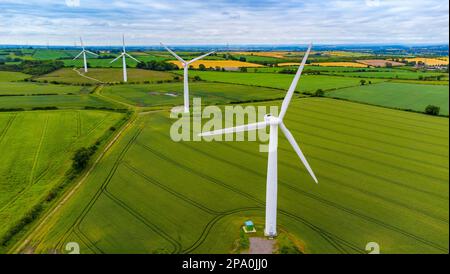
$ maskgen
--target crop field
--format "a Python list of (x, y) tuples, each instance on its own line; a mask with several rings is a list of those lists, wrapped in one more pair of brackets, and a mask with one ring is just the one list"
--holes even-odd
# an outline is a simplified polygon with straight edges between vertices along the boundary
[[(56, 81), (61, 83), (76, 84), (88, 83), (93, 84), (97, 84), (100, 82), (85, 78), (80, 76), (78, 72), (68, 68), (64, 68), (36, 78), (39, 81), (48, 81), (46, 82)], [(154, 82), (160, 81), (173, 80), (175, 74), (164, 72), (129, 68), (127, 70), (129, 82), (141, 82), (145, 81)], [(92, 69), (88, 69), (88, 73), (84, 74), (87, 76), (98, 80), (102, 82), (119, 82), (123, 81), (123, 70), (118, 68), (116, 69), (102, 69), (94, 68)]]
[(20, 81), (30, 77), (32, 76), (22, 73), (18, 72), (0, 71), (0, 83), (3, 82), (9, 82)]
[(417, 57), (415, 58), (410, 58), (406, 59), (407, 61), (412, 62), (422, 62), (426, 64), (427, 65), (433, 66), (440, 65), (449, 65), (448, 56), (447, 59), (443, 58), (439, 59), (440, 58), (423, 58)]
[(256, 51), (252, 52), (251, 51), (249, 52), (232, 52), (233, 55), (240, 55), (253, 56), (270, 57), (282, 59), (286, 57), (286, 56), (289, 52), (280, 51), (266, 52), (260, 52)]
[[(444, 81), (444, 79), (448, 79), (448, 73), (431, 72), (413, 71), (402, 70), (396, 69), (398, 70), (394, 70), (384, 71), (374, 71), (368, 70), (370, 71), (352, 72), (342, 72), (336, 71), (329, 74), (351, 77), (362, 77), (373, 78), (394, 79), (418, 80), (428, 77), (441, 77)], [(324, 74), (328, 74), (326, 71)]]
[[(189, 77), (198, 76), (203, 80), (230, 83), (277, 88), (282, 89), (286, 91), (289, 87), (292, 81), (293, 75), (268, 73), (250, 73), (230, 72), (222, 73), (224, 72), (201, 71), (190, 71)], [(358, 86), (361, 79), (348, 77), (327, 76), (305, 75), (302, 78), (302, 84), (298, 86), (297, 91), (304, 92), (313, 92), (319, 89), (327, 90), (347, 87)], [(383, 81), (385, 80), (373, 79), (369, 79), (374, 83)]]
[(362, 64), (371, 66), (376, 67), (384, 67), (388, 66), (385, 64), (389, 63), (393, 66), (404, 66), (405, 64), (398, 62), (397, 62), (390, 60), (379, 60), (376, 59), (372, 60), (358, 60), (357, 62), (361, 63)]
[(358, 52), (342, 51), (326, 51), (323, 53), (330, 56), (343, 57), (358, 57), (370, 55), (370, 54)]
[(80, 147), (92, 145), (107, 132), (110, 127), (116, 124), (123, 115), (115, 112), (93, 111), (81, 111), (72, 110), (68, 111), (46, 111), (0, 113), (0, 150), (2, 155), (0, 159), (0, 215), (0, 239), (2, 240), (9, 230), (35, 206), (45, 200), (53, 189), (63, 183), (66, 171), (70, 168), (74, 151)]
[[(130, 104), (142, 107), (168, 105), (179, 105), (183, 104), (183, 83), (166, 83), (168, 84), (144, 85), (125, 85), (107, 86), (102, 89), (102, 94), (120, 101)], [(253, 100), (276, 99), (283, 98), (285, 94), (285, 90), (230, 84), (199, 82), (193, 82), (189, 84), (190, 90), (190, 97), (197, 97), (202, 99), (202, 104), (220, 104), (243, 101)]]
[[(383, 253), (449, 253), (449, 196), (448, 119), (323, 98), (306, 98), (293, 101), (285, 120), (307, 156), (319, 180), (319, 185), (314, 184), (285, 139), (280, 136), (279, 153), (279, 226), (293, 235), (301, 242), (306, 253), (365, 253), (366, 243), (375, 241), (380, 244)], [(30, 248), (37, 252), (62, 252), (67, 242), (79, 242), (83, 253), (233, 253), (242, 221), (250, 219), (261, 225), (264, 214), (267, 154), (259, 152), (259, 142), (173, 142), (168, 133), (173, 122), (165, 111), (142, 115), (108, 154), (78, 191), (60, 211), (46, 222), (44, 229), (31, 240)]]
[(44, 83), (20, 82), (0, 82), (0, 96), (4, 96), (9, 95), (13, 96), (22, 95), (37, 95), (50, 94), (54, 95), (61, 94), (88, 94), (92, 91), (93, 87), (68, 86), (64, 85), (55, 85)]
[(262, 63), (269, 62), (267, 63), (272, 63), (287, 62), (291, 60), (287, 58), (279, 59), (281, 58), (279, 58), (267, 56), (249, 55), (238, 55), (232, 54), (232, 56), (238, 59), (243, 58), (248, 62)]
[(65, 50), (45, 49), (37, 49), (34, 53), (32, 57), (35, 59), (42, 60), (50, 60), (66, 58), (73, 58), (80, 52), (76, 50)]
[(398, 83), (390, 83), (388, 82), (376, 84), (356, 87), (341, 89), (327, 93), (327, 96), (350, 100), (360, 102), (383, 106), (404, 109), (409, 109), (417, 111), (424, 111), (427, 105), (435, 105), (440, 107), (440, 114), (449, 115), (449, 85), (429, 85)]
[[(98, 68), (122, 68), (122, 60), (118, 60), (113, 63), (109, 63), (115, 59), (111, 58), (113, 59), (101, 59), (93, 58), (88, 56), (87, 62), (89, 67)], [(78, 59), (74, 60), (70, 59), (64, 59), (66, 60), (61, 60), (63, 61), (65, 66), (68, 67), (82, 68), (84, 66), (83, 59)], [(127, 59), (127, 66), (134, 68), (137, 64), (137, 62), (133, 60), (130, 58), (131, 59)], [(150, 58), (142, 58), (145, 59), (152, 59)]]
[[(262, 65), (245, 62), (229, 60), (199, 60), (189, 65), (195, 68), (199, 68), (200, 64), (202, 64), (207, 68), (217, 68), (215, 67), (225, 68), (229, 67), (230, 68), (251, 67), (262, 67)], [(180, 68), (182, 68), (181, 62), (177, 61), (169, 61), (172, 63), (176, 65)]]
[(121, 106), (104, 100), (96, 95), (83, 94), (81, 95), (48, 95), (26, 96), (4, 96), (0, 97), (0, 109), (22, 108), (27, 110), (35, 108), (41, 108), (52, 107), (63, 108), (67, 109), (76, 108), (95, 107), (100, 108), (104, 107), (109, 108), (122, 108)]
[(311, 65), (330, 67), (351, 67), (362, 68), (366, 68), (367, 66), (367, 65), (359, 63), (353, 62), (321, 62), (319, 63), (311, 63)]

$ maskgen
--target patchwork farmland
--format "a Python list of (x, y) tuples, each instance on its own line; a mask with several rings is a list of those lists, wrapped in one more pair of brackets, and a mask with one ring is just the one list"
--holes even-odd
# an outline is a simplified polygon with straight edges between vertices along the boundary
[[(67, 242), (79, 242), (81, 253), (239, 253), (248, 251), (242, 242), (240, 227), (249, 218), (255, 223), (258, 233), (262, 233), (264, 222), (267, 154), (258, 151), (260, 142), (173, 142), (168, 134), (175, 119), (168, 118), (172, 107), (183, 105), (183, 72), (163, 65), (177, 62), (174, 57), (163, 51), (133, 51), (129, 53), (149, 66), (136, 68), (137, 63), (130, 60), (127, 83), (123, 82), (121, 63), (109, 65), (111, 53), (101, 53), (102, 59), (89, 58), (89, 71), (82, 74), (82, 61), (71, 61), (76, 52), (60, 50), (23, 50), (22, 59), (62, 61), (62, 68), (36, 75), (14, 71), (0, 71), (0, 149), (4, 157), (0, 158), (0, 253), (64, 253)], [(398, 67), (375, 67), (355, 62), (362, 58), (377, 58), (366, 53), (345, 51), (315, 51), (302, 76), (284, 121), (299, 142), (320, 182), (314, 184), (285, 139), (281, 136), (279, 147), (279, 203), (278, 220), (280, 235), (277, 244), (277, 253), (287, 244), (295, 246), (294, 253), (364, 253), (367, 242), (379, 241), (383, 253), (448, 253), (449, 172), (448, 71), (417, 69), (409, 65)], [(216, 53), (196, 63), (189, 72), (190, 101), (201, 97), (203, 106), (279, 106), (293, 78), (303, 51), (232, 51)], [(96, 146), (85, 168), (77, 174), (72, 174), (76, 152)], [(215, 71), (226, 64), (247, 68), (239, 72)], [(200, 51), (182, 51), (179, 55), (188, 60), (202, 55)], [(423, 114), (430, 104), (440, 109), (434, 116)], [(205, 63), (205, 72), (196, 66)], [(379, 62), (389, 62), (391, 56)]]
[[(304, 148), (321, 182), (319, 187), (313, 183), (283, 139), (280, 145), (280, 225), (302, 241), (306, 253), (364, 253), (365, 244), (373, 238), (381, 239), (385, 253), (442, 253), (448, 249), (448, 119), (428, 117), (423, 115), (327, 99), (300, 99), (294, 101), (286, 122), (296, 137), (304, 142)], [(250, 218), (260, 223), (264, 214), (265, 176), (266, 154), (258, 152), (258, 144), (243, 142), (188, 142), (174, 143), (168, 135), (171, 122), (166, 111), (141, 116), (118, 144), (102, 162), (63, 211), (45, 224), (44, 233), (34, 238), (36, 253), (55, 248), (60, 251), (66, 242), (76, 241), (82, 243), (81, 249), (88, 253), (229, 253), (235, 249), (234, 243), (239, 237), (239, 227), (244, 220)]]

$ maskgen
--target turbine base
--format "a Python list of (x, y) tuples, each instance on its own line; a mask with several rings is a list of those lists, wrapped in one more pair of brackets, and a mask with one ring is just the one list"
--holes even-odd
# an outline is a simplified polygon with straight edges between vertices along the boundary
[(277, 233), (275, 232), (268, 232), (265, 230), (264, 229), (264, 234), (266, 237), (273, 238), (277, 236)]

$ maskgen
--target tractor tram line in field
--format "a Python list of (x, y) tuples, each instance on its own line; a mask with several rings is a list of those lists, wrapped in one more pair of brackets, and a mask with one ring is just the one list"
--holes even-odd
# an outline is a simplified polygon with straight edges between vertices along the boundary
[(314, 137), (329, 141), (335, 142), (347, 145), (352, 146), (365, 150), (381, 154), (389, 155), (390, 156), (396, 158), (400, 160), (405, 160), (414, 162), (418, 164), (436, 167), (444, 169), (444, 170), (448, 168), (445, 165), (433, 164), (421, 161), (417, 159), (405, 157), (404, 155), (397, 155), (397, 154), (378, 149), (375, 147), (364, 146), (359, 144), (352, 143), (348, 141), (346, 142), (317, 134), (308, 131), (308, 135)]
[[(384, 227), (391, 230), (412, 238), (442, 250), (442, 249), (446, 249), (434, 243), (415, 235), (381, 221), (353, 210), (345, 207), (338, 204), (325, 199), (292, 186), (286, 182), (280, 179), (279, 184), (285, 186), (294, 191), (332, 207), (346, 212), (350, 214), (363, 219)], [(226, 160), (216, 156), (210, 154), (204, 151), (194, 149), (187, 144), (182, 142), (181, 144), (189, 148), (198, 153), (204, 154), (206, 156), (228, 164), (237, 168), (246, 170), (246, 171), (264, 179), (265, 175)], [(448, 224), (448, 220), (437, 217), (430, 216), (426, 212), (422, 211), (419, 212), (431, 218), (435, 218)], [(240, 150), (243, 152), (250, 154), (257, 157), (264, 158), (264, 156), (254, 154), (250, 152)], [(290, 163), (283, 162), (283, 165), (287, 165), (293, 168), (297, 167)], [(417, 209), (412, 208), (408, 206), (408, 209), (417, 211)], [(332, 180), (331, 178), (327, 177), (328, 180)], [(396, 202), (395, 200), (390, 202)]]
[[(62, 149), (51, 148), (54, 142), (53, 132), (62, 132), (47, 110), (40, 134), (34, 134), (32, 165), (26, 185), (0, 209), (11, 213), (18, 198), (34, 191), (42, 180), (44, 188), (52, 173), (60, 173), (62, 158), (46, 163), (41, 163), (50, 156), (42, 151), (69, 153), (88, 138), (95, 139), (97, 131), (109, 128), (108, 113), (84, 115), (82, 108), (102, 108), (131, 113), (118, 132), (112, 133), (102, 150), (74, 183), (75, 187), (68, 187), (62, 194), (13, 247), (17, 251), (64, 253), (67, 242), (78, 241), (88, 253), (107, 254), (119, 250), (142, 253), (165, 251), (174, 254), (200, 253), (213, 247), (223, 252), (231, 239), (231, 218), (260, 217), (266, 208), (261, 186), (266, 178), (265, 171), (248, 164), (252, 160), (260, 164), (266, 161), (267, 154), (258, 153), (235, 142), (215, 142), (216, 147), (181, 141), (173, 144), (165, 130), (172, 120), (166, 117), (170, 108), (179, 105), (182, 93), (175, 92), (175, 96), (154, 96), (170, 94), (181, 87), (180, 71), (155, 71), (138, 67), (132, 62), (129, 83), (120, 83), (115, 80), (120, 70), (94, 68), (87, 73), (68, 67), (30, 79), (43, 83), (24, 83), (37, 90), (35, 95), (46, 92), (30, 85), (41, 85), (61, 96), (37, 96), (17, 97), (11, 106), (24, 104), (24, 109), (37, 109), (45, 104), (74, 111), (76, 116), (58, 118), (59, 123), (66, 122), (74, 132), (61, 137)], [(300, 114), (284, 120), (295, 128), (291, 130), (311, 151), (310, 159), (321, 169), (320, 177), (326, 184), (316, 194), (294, 183), (294, 178), (301, 178), (308, 173), (295, 162), (287, 143), (280, 142), (277, 149), (286, 157), (277, 160), (282, 170), (278, 183), (285, 201), (279, 202), (278, 214), (292, 233), (301, 237), (312, 251), (365, 254), (364, 242), (367, 237), (385, 237), (386, 252), (423, 250), (427, 252), (448, 252), (443, 229), (449, 227), (448, 208), (442, 204), (448, 200), (448, 118), (436, 118), (398, 110), (394, 107), (371, 104), (367, 98), (358, 99), (333, 98), (333, 92), (347, 89), (358, 90), (392, 88), (396, 79), (389, 77), (393, 70), (355, 75), (353, 69), (340, 73), (311, 67), (311, 73), (302, 78), (304, 85), (296, 89), (290, 112)], [(273, 72), (248, 72), (191, 71), (190, 97), (202, 97), (202, 106), (248, 105), (263, 102), (279, 105), (281, 98), (277, 93), (287, 91), (283, 87), (292, 76), (273, 68)], [(2, 121), (3, 127), (0, 132), (0, 144), (9, 142), (9, 132), (20, 113), (14, 112)], [(443, 87), (425, 89), (435, 102)], [(223, 156), (227, 150), (238, 155), (242, 162), (235, 162)], [(401, 86), (402, 91), (408, 85), (416, 91), (422, 90), (412, 82)], [(222, 243), (212, 238), (227, 232)], [(5, 96), (5, 110), (13, 96)], [(412, 77), (398, 70), (402, 79)], [(357, 235), (349, 233), (354, 222)], [(92, 58), (93, 63), (110, 62)], [(211, 199), (213, 193), (224, 201)], [(380, 204), (380, 209), (372, 209), (371, 205)], [(186, 157), (180, 158), (173, 156), (184, 153)], [(77, 90), (76, 86), (91, 86)], [(416, 217), (417, 227), (411, 226)], [(328, 220), (332, 216), (343, 219)], [(326, 174), (326, 168), (335, 174)], [(319, 89), (326, 95), (318, 95)], [(115, 131), (115, 123), (109, 130)], [(164, 204), (167, 210), (160, 210)], [(365, 86), (363, 80), (370, 82)]]
[[(244, 191), (240, 190), (221, 181), (215, 178), (213, 178), (197, 170), (192, 169), (177, 162), (171, 158), (167, 157), (156, 151), (147, 146), (141, 144), (142, 146), (162, 159), (168, 161), (181, 168), (187, 171), (196, 175), (207, 179), (211, 182), (218, 184), (231, 190), (236, 193), (244, 196), (245, 197), (250, 198), (259, 204), (263, 207), (265, 202)], [(330, 238), (339, 239), (336, 235), (326, 232), (327, 236), (323, 235), (325, 231), (321, 229), (302, 218), (286, 211), (281, 211), (281, 213), (294, 218), (301, 221), (311, 229), (315, 231), (321, 235), (329, 242), (331, 241)], [(355, 245), (349, 244), (355, 250), (359, 250), (359, 252), (363, 253), (363, 250)], [(237, 168), (243, 169), (243, 167), (239, 167)], [(250, 172), (255, 173), (256, 172)]]
[[(127, 143), (124, 149), (120, 153), (118, 157), (115, 161), (113, 166), (109, 172), (107, 177), (101, 186), (90, 200), (83, 209), (80, 214), (75, 220), (71, 226), (71, 228), (67, 230), (65, 234), (58, 243), (57, 246), (63, 245), (65, 240), (70, 234), (72, 229), (77, 228), (79, 231), (79, 226), (100, 196), (104, 190), (104, 185), (109, 183), (121, 161), (124, 156), (134, 141), (142, 130), (142, 127), (134, 133), (132, 137)], [(130, 125), (136, 121), (132, 120), (129, 125)]]
[[(348, 109), (345, 109), (345, 112), (351, 114), (351, 118), (348, 116), (339, 115), (338, 113), (333, 114), (333, 118), (341, 118), (344, 120), (350, 120), (355, 122), (368, 123), (372, 125), (385, 127), (394, 130), (401, 130), (402, 132), (406, 132), (428, 136), (432, 136), (433, 138), (446, 139), (446, 137), (441, 136), (443, 135), (430, 134), (430, 132), (425, 132), (422, 130), (437, 131), (443, 133), (447, 133), (446, 131), (442, 131), (438, 129), (408, 124), (404, 124), (404, 121), (395, 121), (383, 118), (377, 117), (375, 122), (373, 116), (364, 115), (357, 111), (352, 111)], [(325, 116), (329, 115), (328, 113), (315, 109), (308, 108), (308, 105), (305, 105), (305, 107), (301, 109), (306, 113), (310, 112)], [(397, 126), (393, 126), (381, 123), (377, 123), (377, 121), (383, 121), (391, 123), (396, 123)], [(335, 108), (326, 106), (328, 110), (336, 110), (342, 113), (342, 108)], [(413, 129), (410, 129), (400, 128), (404, 126), (412, 127)], [(293, 105), (293, 109), (301, 110), (295, 107), (297, 105)], [(366, 117), (369, 119), (356, 119), (359, 118), (363, 118)], [(321, 118), (314, 117), (314, 119), (319, 119)], [(400, 117), (401, 120), (405, 118)], [(415, 130), (414, 129), (419, 129), (419, 131)]]
[(14, 113), (10, 115), (10, 117), (7, 122), (5, 126), (0, 135), (0, 143), (1, 143), (3, 139), (6, 135), (8, 131), (13, 123), (17, 116), (17, 113)]
[[(249, 194), (199, 171), (186, 166), (156, 151), (137, 140), (143, 128), (140, 128), (133, 136), (121, 152), (107, 178), (99, 190), (94, 196), (76, 220), (73, 226), (65, 234), (61, 239), (58, 245), (60, 248), (72, 231), (76, 235), (94, 252), (105, 253), (82, 232), (80, 225), (100, 196), (104, 194), (109, 198), (150, 229), (158, 234), (172, 244), (174, 248), (172, 253), (190, 253), (194, 251), (205, 242), (211, 230), (218, 221), (224, 217), (235, 213), (253, 210), (262, 210), (264, 202)], [(108, 190), (108, 186), (117, 169), (121, 164), (147, 181), (163, 189), (174, 196), (187, 202), (211, 214), (216, 216), (208, 222), (199, 238), (189, 247), (182, 249), (181, 243), (174, 239), (133, 209), (125, 202), (121, 200)], [(233, 210), (220, 212), (208, 208), (168, 187), (154, 179), (144, 174), (137, 168), (122, 160), (131, 146), (139, 145), (159, 158), (177, 166), (191, 173), (206, 179), (211, 182), (217, 184), (258, 203), (262, 207), (254, 207), (238, 208)], [(279, 183), (300, 194), (322, 203), (383, 227), (413, 239), (441, 251), (446, 251), (447, 249), (438, 244), (371, 217), (345, 207), (312, 194), (308, 193), (290, 185), (283, 181)], [(341, 253), (355, 252), (360, 253), (365, 253), (362, 248), (322, 229), (310, 223), (304, 219), (289, 212), (284, 210), (280, 210), (280, 214), (293, 218), (303, 223), (323, 237), (328, 243)], [(242, 169), (244, 168), (219, 158), (200, 150), (195, 151)], [(431, 216), (426, 211), (418, 212), (435, 219), (448, 223), (448, 220), (437, 216)], [(437, 194), (430, 192), (425, 192), (407, 185), (399, 184), (402, 186), (434, 196)], [(354, 186), (347, 185), (345, 186), (371, 196), (375, 195), (362, 189), (355, 189)], [(260, 177), (261, 174), (250, 169), (246, 168), (244, 169)], [(407, 205), (391, 200), (387, 199), (392, 203), (404, 207)], [(249, 152), (240, 150), (253, 156), (262, 157)], [(378, 195), (373, 197), (381, 198), (387, 201), (385, 197)], [(282, 163), (293, 168), (295, 166), (288, 163)], [(189, 145), (182, 142), (183, 145), (193, 150)], [(387, 152), (374, 150), (375, 152), (383, 154)], [(386, 181), (386, 179), (381, 177), (375, 176), (380, 180)], [(418, 211), (415, 208), (407, 207), (409, 210)], [(446, 197), (439, 195), (439, 198), (446, 199)], [(229, 144), (224, 145), (237, 149)], [(367, 176), (374, 176), (373, 174), (364, 174)], [(297, 123), (297, 121), (289, 120), (293, 123)], [(321, 157), (316, 159), (324, 161)], [(377, 143), (381, 140), (374, 139)], [(359, 172), (355, 169), (351, 169), (352, 171)], [(327, 177), (327, 179), (332, 181), (332, 178)], [(347, 168), (349, 167), (339, 165), (341, 167)], [(341, 182), (335, 182), (341, 186)], [(397, 155), (393, 154), (392, 156), (401, 157)], [(332, 161), (325, 161), (330, 164)], [(345, 247), (350, 248), (350, 252)], [(342, 125), (349, 126), (347, 123)], [(326, 137), (319, 136), (321, 139)], [(333, 142), (337, 141), (330, 138)], [(415, 161), (413, 158), (408, 160)], [(391, 183), (399, 183), (392, 181)], [(155, 133), (162, 135), (158, 132)], [(323, 128), (329, 130), (329, 128)]]
[(407, 150), (412, 150), (424, 153), (425, 154), (430, 154), (441, 157), (448, 157), (448, 155), (436, 153), (437, 152), (432, 152), (417, 148), (412, 148), (408, 146), (399, 144), (394, 144), (396, 145), (381, 140), (376, 138), (369, 137), (365, 137), (360, 135), (353, 135), (328, 127), (322, 127), (314, 123), (303, 121), (300, 122), (288, 119), (286, 119), (292, 123), (298, 124), (302, 124), (332, 132), (332, 133), (336, 133), (344, 136), (353, 137), (361, 139), (368, 140), (390, 146), (397, 147)]
[[(427, 144), (433, 146), (437, 146), (443, 149), (448, 149), (448, 144), (437, 143), (424, 140), (425, 135), (420, 139), (413, 138), (408, 136), (404, 134), (403, 135), (383, 132), (383, 131), (372, 129), (371, 130), (370, 125), (382, 126), (378, 124), (374, 123), (368, 124), (370, 128), (358, 126), (356, 124), (351, 122), (363, 122), (361, 120), (346, 117), (348, 118), (345, 119), (350, 120), (348, 124), (340, 121), (332, 121), (333, 125), (337, 125), (350, 127), (377, 134), (382, 135), (410, 140), (419, 143)], [(301, 117), (310, 118), (313, 120), (328, 122), (332, 122), (324, 118), (321, 118), (307, 113), (303, 113)], [(285, 120), (290, 121), (293, 123), (298, 123), (296, 124), (304, 123), (304, 121), (297, 121), (293, 119), (287, 119)], [(426, 134), (428, 136), (445, 140), (445, 138), (441, 136), (433, 135)], [(309, 110), (306, 112), (312, 112), (320, 114), (321, 113), (317, 111)], [(332, 118), (338, 117), (338, 115), (334, 115), (336, 116)], [(403, 133), (407, 130), (402, 130)], [(418, 131), (413, 133), (418, 134)], [(395, 129), (394, 126), (390, 128)], [(389, 127), (388, 125), (384, 127)]]
[[(343, 186), (368, 196), (374, 197), (379, 199), (393, 204), (419, 213), (430, 218), (435, 219), (444, 223), (448, 224), (449, 220), (448, 219), (437, 216), (430, 215), (430, 213), (417, 208), (412, 207), (408, 204), (398, 202), (400, 201), (390, 199), (386, 197), (364, 189), (353, 186), (355, 185), (348, 184), (342, 181), (339, 181), (331, 177), (324, 175), (320, 176), (324, 178), (331, 182), (340, 186)], [(256, 157), (263, 159), (264, 157), (260, 155), (256, 155), (251, 152), (246, 151), (236, 148), (229, 144), (223, 144), (230, 148), (247, 154)], [(282, 161), (284, 165), (294, 169), (298, 167), (297, 166), (289, 162)], [(446, 199), (443, 196), (442, 199)], [(313, 156), (309, 158), (314, 158)]]
[[(427, 126), (429, 125), (442, 126), (446, 124), (444, 123), (437, 122), (438, 120), (442, 121), (446, 120), (448, 123), (448, 119), (441, 117), (433, 117), (436, 118), (441, 118), (439, 119), (429, 119), (426, 122), (422, 119), (418, 119), (407, 117), (403, 117), (407, 114), (412, 114), (401, 110), (380, 106), (375, 106), (371, 108), (365, 108), (363, 113), (360, 107), (366, 105), (360, 102), (346, 101), (347, 100), (342, 101), (337, 99), (329, 98), (333, 101), (347, 103), (345, 107), (345, 111), (349, 112), (349, 111), (355, 114), (353, 117), (366, 117), (373, 120), (373, 116), (370, 115), (373, 114), (378, 115), (377, 120), (380, 121), (404, 123), (404, 121), (410, 121), (417, 124), (408, 124), (410, 126), (414, 129), (418, 129), (418, 128), (441, 132), (444, 133), (448, 133), (448, 131), (434, 128)], [(342, 106), (337, 107), (329, 102), (331, 101), (325, 101), (326, 108), (332, 110), (337, 110), (342, 111)], [(386, 110), (389, 110), (389, 114), (392, 116), (383, 116), (383, 118), (378, 117)], [(392, 118), (398, 118), (400, 121), (397, 120), (385, 119), (389, 117)], [(396, 112), (400, 112), (402, 114), (401, 116), (395, 115)], [(419, 113), (412, 113), (418, 115), (424, 115)], [(293, 110), (297, 107), (293, 106)], [(418, 125), (419, 122), (422, 125)], [(354, 110), (355, 112), (351, 111)]]

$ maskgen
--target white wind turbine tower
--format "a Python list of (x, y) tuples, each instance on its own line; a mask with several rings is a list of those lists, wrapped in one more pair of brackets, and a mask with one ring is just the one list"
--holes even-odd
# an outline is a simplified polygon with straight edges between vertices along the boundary
[(98, 55), (92, 52), (85, 49), (83, 42), (81, 37), (80, 36), (80, 41), (82, 49), (82, 51), (72, 60), (75, 60), (82, 55), (83, 56), (84, 66), (84, 72), (86, 73), (88, 72), (87, 63), (86, 53), (92, 54), (93, 55), (98, 56)]
[(121, 54), (116, 58), (109, 63), (112, 63), (121, 58), (122, 56), (123, 68), (123, 81), (126, 82), (127, 82), (127, 74), (126, 61), (126, 57), (128, 57), (136, 61), (136, 62), (140, 63), (141, 62), (130, 55), (126, 52), (125, 46), (124, 35), (123, 37), (123, 50)]
[(213, 51), (193, 59), (189, 61), (186, 61), (179, 56), (177, 54), (167, 47), (162, 43), (161, 44), (162, 46), (173, 55), (176, 59), (180, 61), (184, 69), (184, 111), (185, 113), (189, 113), (189, 94), (188, 77), (188, 73), (189, 65), (209, 55), (214, 53), (216, 51)]
[(318, 181), (300, 148), (290, 131), (286, 127), (283, 122), (284, 117), (294, 92), (311, 49), (312, 45), (310, 44), (306, 53), (290, 87), (282, 103), (281, 111), (278, 117), (269, 114), (265, 116), (264, 121), (240, 126), (207, 132), (200, 133), (199, 136), (210, 136), (256, 130), (265, 128), (269, 125), (270, 129), (268, 161), (266, 188), (266, 205), (265, 228), (265, 235), (271, 237), (276, 236), (277, 232), (276, 228), (277, 224), (276, 220), (277, 208), (277, 159), (278, 137), (278, 127), (280, 127), (285, 136), (316, 183), (318, 183)]

